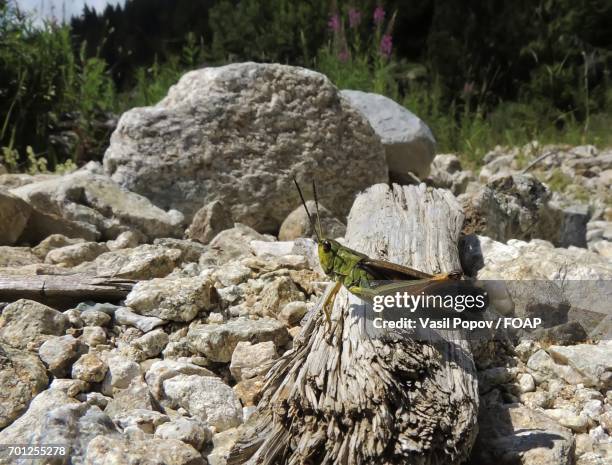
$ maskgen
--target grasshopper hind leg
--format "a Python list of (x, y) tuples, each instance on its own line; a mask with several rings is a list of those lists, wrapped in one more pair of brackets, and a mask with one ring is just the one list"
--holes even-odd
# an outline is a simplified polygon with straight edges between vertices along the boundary
[(333, 310), (333, 306), (335, 298), (341, 287), (341, 283), (336, 281), (333, 287), (324, 300), (322, 308), (326, 318), (327, 325), (331, 327), (331, 311)]

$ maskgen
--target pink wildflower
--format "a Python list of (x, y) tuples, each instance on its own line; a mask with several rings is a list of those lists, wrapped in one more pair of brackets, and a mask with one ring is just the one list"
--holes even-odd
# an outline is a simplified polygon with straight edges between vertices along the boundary
[(391, 35), (387, 34), (385, 34), (382, 38), (380, 44), (380, 50), (381, 54), (387, 58), (389, 58), (391, 54), (392, 50), (392, 39)]
[(351, 28), (355, 28), (360, 24), (361, 20), (361, 12), (358, 10), (354, 8), (350, 8), (348, 13), (349, 19), (349, 24)]
[(338, 14), (335, 14), (331, 16), (328, 22), (328, 26), (332, 31), (337, 32), (340, 30), (340, 18)]
[(381, 7), (383, 6), (377, 6), (373, 14), (374, 24), (379, 25), (384, 21), (385, 15), (385, 10)]

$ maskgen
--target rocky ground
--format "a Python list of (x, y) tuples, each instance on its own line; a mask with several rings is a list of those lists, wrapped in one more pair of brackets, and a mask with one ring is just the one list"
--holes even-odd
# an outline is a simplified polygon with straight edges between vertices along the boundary
[[(341, 97), (314, 72), (280, 70), (271, 65), (276, 81), (266, 74), (255, 81), (306, 89), (306, 102), (291, 103), (295, 97), (261, 85), (254, 96), (235, 91), (235, 82), (244, 82), (243, 69), (232, 69), (229, 77), (190, 75), (157, 108), (133, 110), (121, 118), (103, 166), (93, 163), (68, 176), (0, 174), (0, 276), (17, 278), (40, 275), (100, 276), (138, 281), (126, 298), (114, 303), (83, 301), (56, 307), (24, 299), (0, 303), (0, 443), (70, 444), (72, 461), (47, 462), (82, 464), (223, 464), (239, 427), (255, 409), (267, 370), (288, 350), (325, 287), (310, 227), (283, 165), (295, 142), (282, 135), (306, 125), (309, 132), (298, 143), (309, 147), (292, 169), (305, 180), (321, 159), (333, 167), (321, 174), (323, 227), (333, 238), (345, 235), (344, 215), (353, 198), (347, 193), (338, 204), (332, 200), (346, 189), (351, 194), (377, 181), (389, 166), (392, 179), (413, 183), (421, 179), (432, 186), (451, 190), (462, 203), (467, 217), (460, 249), (465, 273), (480, 279), (594, 281), (612, 283), (612, 152), (590, 147), (528, 147), (492, 150), (479, 173), (463, 169), (457, 155), (434, 155), (432, 133), (413, 115), (398, 111), (393, 102), (355, 93)], [(543, 294), (522, 290), (511, 294), (512, 306), (497, 309), (505, 315), (546, 317), (546, 328), (535, 337), (514, 337), (474, 344), (481, 396), (480, 432), (471, 463), (604, 465), (612, 462), (612, 312), (608, 302), (591, 302), (587, 307), (570, 292)], [(378, 167), (356, 181), (369, 165), (332, 164), (342, 157), (343, 137), (375, 147)], [(230, 117), (202, 104), (200, 93), (192, 99), (205, 116), (183, 105), (186, 92), (209, 86), (216, 102), (223, 101)], [(273, 116), (289, 101), (298, 115), (302, 104), (317, 109), (293, 124)], [(217, 163), (216, 154), (205, 150), (204, 160), (195, 160), (198, 144), (207, 146), (215, 138), (227, 158)], [(255, 136), (232, 139), (248, 117), (256, 118)], [(256, 162), (252, 167), (240, 165), (232, 157), (248, 147)], [(256, 116), (240, 111), (240, 99), (257, 99)], [(174, 165), (176, 146), (184, 147), (192, 164)], [(205, 125), (204, 136), (176, 127), (187, 118), (193, 126)], [(0, 463), (28, 463), (1, 457)], [(279, 133), (274, 139), (266, 132), (267, 126)], [(280, 95), (267, 103), (260, 96)], [(321, 143), (331, 149), (320, 154)]]

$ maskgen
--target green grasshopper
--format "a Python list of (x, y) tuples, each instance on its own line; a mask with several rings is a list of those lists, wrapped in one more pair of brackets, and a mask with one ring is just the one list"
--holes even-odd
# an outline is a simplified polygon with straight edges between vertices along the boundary
[[(335, 240), (326, 238), (322, 230), (319, 212), (316, 185), (312, 182), (313, 193), (316, 209), (316, 224), (306, 205), (303, 193), (297, 181), (294, 176), (294, 181), (311, 226), (315, 233), (317, 240), (320, 265), (328, 278), (335, 282), (334, 286), (328, 294), (323, 304), (323, 309), (328, 324), (331, 323), (331, 312), (336, 296), (342, 285), (351, 293), (365, 300), (371, 300), (374, 296), (399, 289), (423, 290), (433, 283), (449, 280), (457, 280), (462, 278), (462, 272), (454, 272), (433, 275), (408, 267), (378, 259), (373, 259), (364, 254), (347, 247)], [(385, 280), (388, 284), (379, 284)], [(391, 285), (387, 281), (394, 281)]]

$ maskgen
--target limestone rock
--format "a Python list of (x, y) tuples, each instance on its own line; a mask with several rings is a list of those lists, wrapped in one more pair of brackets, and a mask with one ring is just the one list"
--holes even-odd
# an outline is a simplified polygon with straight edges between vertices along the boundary
[(96, 241), (101, 238), (101, 234), (94, 225), (80, 221), (74, 221), (56, 214), (33, 208), (27, 224), (18, 241), (34, 245), (53, 235), (58, 234), (71, 238), (79, 238), (88, 241)]
[[(290, 241), (295, 239), (308, 237), (316, 239), (316, 234), (309, 221), (304, 207), (301, 204), (297, 207), (285, 218), (281, 225), (278, 237), (280, 241)], [(322, 230), (325, 236), (331, 238), (344, 237), (346, 230), (346, 225), (333, 215), (334, 214), (319, 202), (319, 212)], [(313, 199), (306, 202), (308, 209), (314, 220), (316, 215), (316, 207)]]
[(125, 437), (103, 436), (97, 436), (89, 443), (83, 465), (206, 465), (205, 461), (193, 447), (179, 440), (154, 438), (131, 439)]
[(131, 343), (137, 348), (141, 350), (147, 358), (153, 358), (160, 354), (169, 342), (169, 337), (163, 330), (159, 329), (147, 333)]
[(301, 301), (293, 301), (295, 302), (290, 302), (284, 305), (278, 316), (278, 320), (284, 323), (286, 326), (291, 327), (297, 325), (308, 311), (308, 307), (306, 303)]
[(473, 450), (471, 463), (478, 464), (521, 465), (571, 465), (573, 461), (573, 453), (574, 441), (570, 431), (542, 414), (519, 405), (496, 405), (489, 408), (484, 409), (479, 416), (479, 435)]
[(31, 207), (21, 199), (11, 194), (4, 189), (0, 189), (0, 245), (14, 245), (23, 231), (31, 214)]
[(143, 409), (137, 408), (133, 408), (119, 413), (114, 416), (113, 420), (119, 427), (125, 431), (130, 429), (132, 430), (136, 428), (147, 434), (153, 434), (158, 427), (170, 421), (170, 418), (166, 415), (157, 411)]
[(0, 268), (9, 267), (20, 267), (28, 265), (40, 263), (40, 259), (34, 254), (30, 248), (22, 247), (18, 247), (0, 246)]
[(173, 439), (182, 441), (192, 446), (197, 450), (201, 450), (204, 445), (212, 440), (212, 432), (204, 423), (192, 418), (180, 417), (161, 425), (155, 430), (155, 437), (163, 439)]
[(186, 230), (185, 235), (188, 238), (202, 243), (207, 244), (219, 233), (225, 230), (233, 227), (234, 223), (231, 213), (219, 200), (208, 203), (197, 211), (188, 229)]
[(430, 165), (435, 155), (436, 142), (430, 129), (422, 120), (405, 108), (387, 97), (377, 94), (351, 90), (344, 90), (340, 93), (366, 117), (382, 141), (384, 148), (391, 178), (401, 182), (405, 173), (412, 172), (423, 180), (429, 173)]
[(77, 360), (82, 349), (78, 340), (71, 335), (64, 335), (66, 336), (53, 337), (44, 342), (39, 349), (39, 357), (45, 364), (51, 373), (57, 378), (63, 378), (69, 373), (73, 362)]
[(254, 320), (240, 318), (223, 324), (195, 325), (190, 328), (187, 337), (190, 347), (212, 361), (226, 363), (230, 361), (233, 352), (239, 342), (246, 341), (254, 343), (273, 341), (276, 347), (282, 346), (288, 342), (289, 338), (288, 332), (284, 325), (275, 319), (265, 318)]
[(63, 335), (68, 325), (67, 317), (61, 313), (49, 307), (33, 301), (22, 299), (7, 306), (2, 312), (0, 319), (0, 340), (16, 348), (24, 349), (29, 348), (37, 349), (50, 336), (58, 336)]
[(103, 253), (108, 252), (108, 247), (104, 244), (93, 242), (82, 242), (52, 250), (46, 255), (45, 262), (65, 267), (72, 267), (82, 263), (92, 261), (97, 257)]
[(213, 238), (209, 245), (209, 252), (200, 259), (200, 263), (212, 263), (220, 265), (232, 260), (244, 257), (252, 256), (250, 245), (252, 240), (273, 241), (270, 237), (260, 234), (253, 229), (240, 223), (236, 223), (233, 228), (222, 231)]
[(16, 419), (28, 406), (34, 396), (46, 388), (48, 381), (47, 375), (44, 367), (36, 355), (0, 344), (0, 386), (2, 386), (2, 394), (0, 398), (0, 429), (4, 428)]
[(138, 377), (135, 377), (130, 383), (127, 388), (119, 389), (113, 389), (113, 398), (109, 401), (105, 411), (110, 417), (114, 419), (118, 416), (129, 410), (135, 409), (148, 410), (154, 410), (154, 401), (147, 384)]
[(180, 250), (176, 249), (170, 249), (160, 246), (146, 244), (135, 248), (118, 250), (105, 253), (97, 257), (93, 265), (98, 276), (112, 276), (116, 278), (137, 279), (143, 280), (163, 277), (171, 273), (178, 264), (182, 254)]
[(457, 196), (466, 192), (467, 187), (470, 182), (475, 180), (474, 174), (470, 170), (463, 171), (459, 158), (455, 155), (451, 154), (437, 154), (434, 159), (431, 166), (431, 172), (427, 179), (427, 183), (439, 188), (449, 189), (453, 194)]
[(173, 378), (179, 375), (189, 375), (206, 376), (211, 377), (215, 376), (212, 372), (205, 368), (186, 361), (166, 360), (161, 360), (153, 363), (146, 373), (145, 379), (154, 397), (159, 401), (164, 398), (163, 385), (165, 381)]
[(125, 300), (126, 305), (139, 314), (156, 317), (166, 320), (188, 322), (192, 320), (202, 311), (210, 310), (213, 306), (212, 298), (213, 294), (211, 281), (207, 277), (179, 278), (168, 277), (164, 279), (154, 279), (137, 283)]
[(78, 238), (70, 238), (65, 236), (61, 234), (52, 234), (40, 242), (39, 244), (32, 248), (32, 252), (36, 255), (42, 260), (46, 259), (47, 254), (53, 250), (76, 244), (85, 242), (84, 239)]
[(125, 389), (129, 387), (132, 381), (140, 376), (140, 368), (139, 364), (127, 358), (117, 354), (114, 354), (105, 359), (108, 366), (108, 370), (105, 375), (101, 389), (102, 393), (112, 397), (114, 389)]
[(293, 173), (299, 180), (315, 178), (319, 184), (322, 203), (333, 206), (332, 211), (339, 217), (346, 215), (356, 192), (370, 185), (387, 179), (387, 169), (380, 140), (360, 113), (349, 105), (325, 76), (307, 69), (276, 64), (241, 63), (215, 68), (209, 67), (187, 73), (169, 91), (167, 97), (153, 107), (135, 108), (123, 114), (104, 158), (104, 168), (119, 184), (150, 199), (159, 207), (179, 209), (189, 220), (203, 204), (219, 200), (231, 209), (233, 218), (260, 231), (274, 232), (299, 201), (291, 177)]
[(232, 389), (216, 377), (212, 377), (193, 375), (179, 375), (163, 382), (163, 388), (166, 396), (175, 408), (181, 407), (188, 411), (190, 415), (216, 428), (217, 431), (222, 431), (239, 425), (242, 421), (242, 406)]
[(88, 309), (80, 313), (81, 319), (86, 326), (107, 326), (111, 322), (112, 318), (109, 314), (104, 312), (92, 309)]
[(290, 302), (304, 300), (304, 295), (297, 287), (289, 277), (283, 276), (267, 284), (260, 293), (259, 311), (260, 315), (276, 317), (284, 306)]
[(549, 347), (548, 351), (554, 360), (564, 365), (568, 365), (579, 373), (582, 378), (580, 382), (587, 386), (593, 386), (599, 389), (608, 389), (612, 388), (612, 341), (602, 341), (595, 345), (585, 344), (581, 344), (573, 346), (553, 346)]
[(492, 178), (480, 191), (469, 197), (469, 202), (465, 202), (467, 233), (477, 232), (498, 241), (505, 242), (509, 239), (515, 239), (528, 240), (534, 237), (538, 237), (538, 225), (546, 205), (551, 196), (550, 192), (546, 186), (530, 175), (510, 175)]
[(118, 324), (132, 326), (146, 333), (153, 330), (156, 326), (164, 325), (166, 321), (156, 317), (143, 316), (133, 312), (125, 307), (119, 307), (114, 314), (115, 320)]
[(166, 212), (154, 206), (146, 198), (121, 188), (114, 182), (105, 176), (95, 175), (85, 172), (76, 172), (71, 174), (44, 181), (29, 184), (12, 190), (13, 194), (23, 199), (39, 211), (58, 216), (75, 222), (93, 225), (104, 239), (114, 239), (120, 233), (129, 229), (137, 229), (150, 238), (176, 236), (181, 233), (182, 215), (178, 212)]
[(72, 378), (83, 380), (83, 381), (92, 383), (101, 382), (104, 378), (109, 366), (96, 355), (92, 353), (88, 353), (81, 356), (72, 366)]
[(272, 365), (278, 357), (275, 345), (272, 341), (268, 341), (256, 344), (252, 344), (249, 342), (239, 342), (233, 352), (230, 367), (230, 371), (236, 381), (252, 378), (261, 375), (265, 375)]

